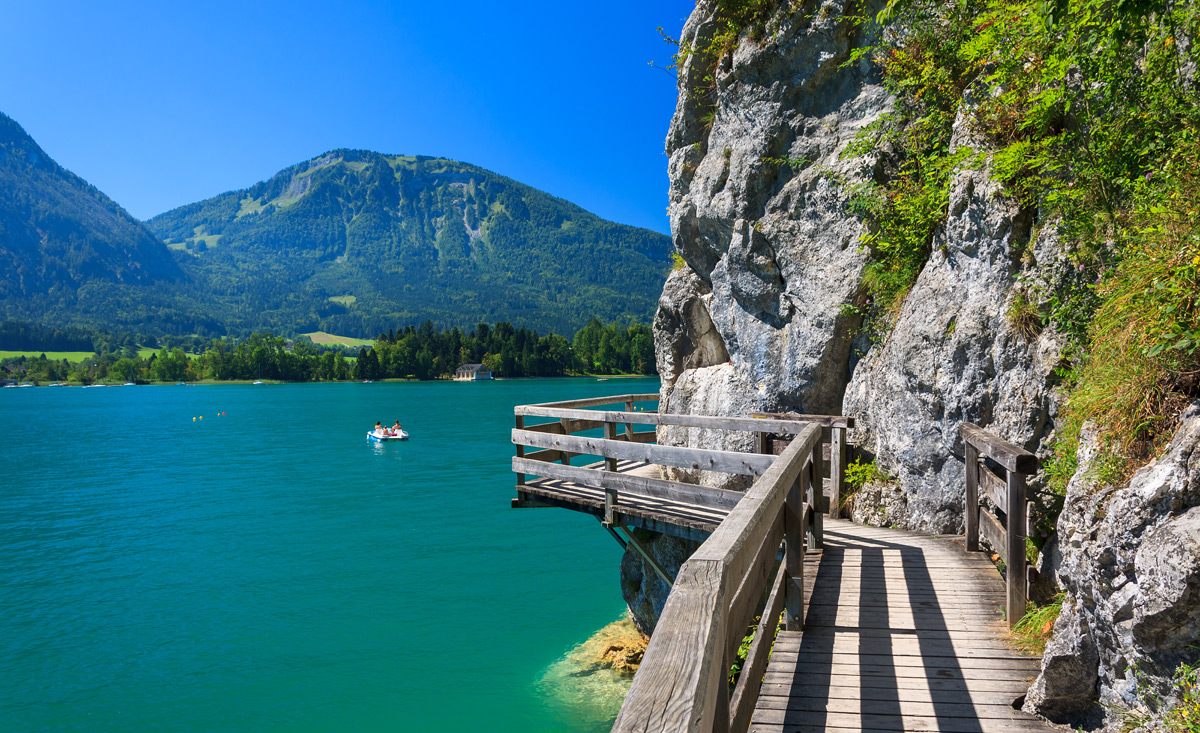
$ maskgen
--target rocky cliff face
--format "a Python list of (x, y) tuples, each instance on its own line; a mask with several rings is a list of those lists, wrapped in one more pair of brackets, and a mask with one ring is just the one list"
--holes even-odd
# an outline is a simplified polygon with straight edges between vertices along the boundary
[[(842, 67), (859, 40), (840, 0), (798, 10), (783, 19), (771, 39), (758, 43), (746, 39), (715, 70), (715, 87), (700, 80), (710, 72), (697, 54), (681, 70), (681, 96), (668, 137), (672, 233), (676, 247), (688, 264), (670, 275), (654, 323), (664, 411), (742, 414), (753, 409), (838, 413), (849, 372), (851, 341), (858, 319), (842, 307), (857, 300), (864, 255), (857, 246), (863, 225), (845, 211), (847, 185), (872, 176), (874, 159), (839, 157), (858, 132), (890, 109), (889, 98), (865, 63)], [(700, 2), (684, 29), (680, 44), (702, 47), (712, 35), (714, 2)], [(659, 438), (677, 444), (731, 447), (729, 434), (667, 430)]]
[(1079, 470), (1069, 486), (1065, 506), (1058, 523), (1057, 579), (1067, 595), (1044, 658), (1042, 672), (1027, 696), (1026, 709), (1062, 723), (1105, 724), (1113, 731), (1144, 714), (1152, 715), (1171, 701), (1171, 678), (1181, 662), (1195, 663), (1200, 654), (1194, 646), (1200, 638), (1200, 449), (1200, 402), (1184, 413), (1172, 444), (1164, 456), (1137, 472), (1127, 486), (1108, 490), (1093, 484), (1091, 462), (1096, 453), (1094, 441), (1081, 440)]
[[(1006, 315), (1019, 287), (1017, 277), (1023, 270), (1054, 262), (1061, 255), (1051, 227), (1031, 241), (1032, 213), (1020, 209), (992, 178), (989, 165), (962, 168), (953, 179), (946, 223), (935, 233), (931, 254), (885, 340), (869, 349), (850, 377), (842, 409), (857, 418), (856, 442), (894, 482), (892, 491), (879, 493), (894, 524), (931, 533), (961, 533), (965, 481), (959, 423), (973, 422), (1035, 453), (1043, 449), (1052, 430), (1057, 401), (1052, 388), (1053, 372), (1061, 358), (1061, 344), (1054, 331), (1021, 334)], [(964, 117), (959, 116), (951, 148), (980, 143), (970, 139)], [(871, 501), (858, 501), (859, 509), (869, 509)]]
[[(858, 333), (863, 294), (863, 225), (846, 207), (853, 184), (887, 175), (874, 156), (842, 157), (857, 132), (891, 110), (891, 99), (865, 65), (843, 64), (860, 39), (842, 18), (843, 4), (832, 0), (794, 11), (763, 42), (746, 38), (716, 67), (712, 89), (694, 60), (681, 70), (681, 96), (667, 141), (673, 240), (687, 264), (670, 275), (654, 323), (663, 412), (742, 415), (751, 410), (846, 414), (858, 420), (850, 439), (888, 478), (868, 485), (855, 499), (855, 519), (935, 533), (962, 532), (964, 480), (959, 424), (970, 421), (1045, 457), (1060, 406), (1053, 371), (1062, 364), (1063, 339), (1051, 330), (1010, 316), (1015, 300), (1040, 285), (1070, 275), (1055, 227), (1017, 204), (992, 177), (986, 140), (974, 138), (966, 114), (955, 122), (951, 148), (979, 151), (953, 175), (945, 223), (934, 233), (931, 255), (882, 341), (873, 344)], [(1028, 696), (1027, 708), (1058, 721), (1117, 726), (1123, 719), (1116, 711), (1143, 707), (1150, 696), (1168, 694), (1170, 677), (1181, 661), (1196, 661), (1200, 615), (1200, 404), (1187, 413), (1169, 453), (1117, 491), (1091, 485), (1085, 454), (1042, 566), (1068, 593), (1041, 675)], [(750, 438), (714, 431), (660, 428), (660, 442), (748, 451)], [(631, 607), (649, 629), (662, 602), (647, 602), (639, 559), (631, 555), (622, 563)], [(714, 3), (701, 1), (684, 29), (681, 43), (700, 48), (713, 36)], [(663, 543), (664, 559), (679, 565), (677, 542)], [(680, 478), (737, 485), (717, 475)], [(1029, 484), (1035, 499), (1042, 490), (1037, 476)], [(855, 10), (873, 16), (877, 6)]]

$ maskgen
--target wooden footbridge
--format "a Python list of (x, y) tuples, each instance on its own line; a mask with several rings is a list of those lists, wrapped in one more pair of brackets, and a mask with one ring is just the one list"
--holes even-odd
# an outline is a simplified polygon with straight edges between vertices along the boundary
[[(658, 401), (655, 394), (639, 394), (515, 407), (513, 470), (518, 474), (516, 507), (558, 506), (595, 515), (622, 544), (635, 549), (672, 589), (613, 731), (943, 731), (954, 733), (1051, 730), (1048, 723), (1019, 711), (1024, 692), (1038, 670), (1039, 660), (1017, 653), (1007, 641), (1008, 628), (1024, 611), (1026, 595), (1024, 476), (1037, 468), (1034, 456), (973, 426), (963, 424), (967, 537), (933, 537), (860, 526), (838, 519), (849, 417), (757, 414), (741, 418), (662, 414), (638, 404)], [(755, 452), (720, 451), (655, 444), (658, 426), (751, 433)], [(656, 564), (629, 529), (644, 528), (704, 541), (674, 578)], [(750, 476), (755, 480), (747, 492), (731, 491), (667, 479), (669, 468)], [(1007, 583), (979, 548), (980, 541), (1006, 558)], [(754, 635), (734, 683), (729, 672), (744, 637)]]

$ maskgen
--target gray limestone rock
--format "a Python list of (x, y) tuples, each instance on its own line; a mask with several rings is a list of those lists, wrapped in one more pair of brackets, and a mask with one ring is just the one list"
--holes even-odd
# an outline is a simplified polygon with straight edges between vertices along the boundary
[[(986, 166), (960, 169), (952, 182), (947, 220), (934, 237), (932, 254), (906, 298), (895, 323), (882, 343), (874, 345), (857, 365), (845, 393), (843, 410), (858, 421), (851, 439), (897, 481), (907, 498), (907, 514), (901, 526), (937, 534), (962, 532), (965, 485), (959, 423), (972, 422), (1037, 453), (1052, 430), (1056, 404), (1051, 382), (1061, 357), (1059, 338), (1049, 329), (1030, 340), (1006, 318), (1026, 253), (1040, 262), (1058, 259), (1060, 250), (1050, 226), (1031, 242), (1030, 216), (1006, 196)], [(953, 139), (956, 146), (971, 143), (960, 128)]]
[[(627, 605), (636, 628), (646, 636), (651, 633), (665, 604), (670, 588), (632, 547), (627, 547), (621, 562), (622, 595)], [(670, 577), (674, 578), (681, 566), (699, 545), (693, 541), (642, 530), (635, 530), (635, 537)]]
[[(857, 248), (863, 225), (846, 207), (849, 185), (871, 177), (875, 161), (872, 157), (842, 158), (841, 153), (858, 132), (890, 109), (890, 100), (865, 62), (842, 68), (859, 32), (839, 0), (785, 10), (767, 39), (757, 42), (744, 36), (734, 53), (715, 69), (715, 88), (708, 90), (696, 55), (681, 70), (681, 94), (668, 137), (672, 235), (688, 267), (670, 276), (655, 322), (664, 411), (737, 415), (753, 410), (838, 413), (849, 369), (850, 337), (859, 320), (842, 307), (859, 299), (859, 279), (866, 255)], [(663, 430), (661, 442), (733, 449), (738, 438), (726, 432)], [(682, 32), (681, 44), (700, 45), (711, 35), (714, 1), (701, 1)], [(877, 1), (854, 12), (873, 14)]]
[(1160, 698), (1170, 702), (1171, 679), (1179, 664), (1200, 662), (1200, 503), (1200, 402), (1186, 410), (1167, 453), (1135, 473), (1126, 487), (1108, 488), (1097, 485), (1092, 468), (1096, 440), (1082, 439), (1078, 472), (1069, 485), (1065, 505), (1058, 524), (1060, 560), (1057, 568), (1058, 580), (1067, 593), (1066, 607), (1079, 617), (1078, 624), (1057, 625), (1039, 676), (1026, 702), (1026, 709), (1062, 722), (1102, 719), (1113, 730), (1121, 724), (1121, 711), (1145, 710), (1154, 715), (1161, 712)]
[(1097, 691), (1099, 656), (1085, 616), (1081, 615), (1074, 603), (1066, 603), (1054, 627), (1054, 641), (1047, 646), (1042, 665), (1042, 673), (1027, 693), (1025, 708), (1059, 722), (1082, 722), (1094, 715), (1093, 706)]

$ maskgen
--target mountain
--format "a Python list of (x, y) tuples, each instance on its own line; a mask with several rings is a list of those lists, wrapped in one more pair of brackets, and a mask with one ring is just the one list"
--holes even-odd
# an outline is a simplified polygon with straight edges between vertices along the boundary
[(336, 150), (283, 170), (267, 181), (164, 213), (147, 223), (175, 254), (183, 272), (206, 288), (217, 309), (244, 326), (302, 331), (320, 329), (368, 336), (398, 325), (431, 320), (448, 325), (472, 325), (481, 321), (506, 321), (571, 334), (594, 316), (607, 320), (625, 317), (649, 320), (666, 276), (669, 236), (606, 221), (570, 203), (513, 180), (469, 164), (441, 158), (387, 155), (361, 150)]
[(0, 302), (6, 315), (37, 313), (63, 306), (79, 308), (80, 294), (90, 286), (99, 291), (113, 287), (181, 283), (187, 278), (164, 244), (141, 223), (98, 190), (51, 159), (15, 121), (0, 112)]

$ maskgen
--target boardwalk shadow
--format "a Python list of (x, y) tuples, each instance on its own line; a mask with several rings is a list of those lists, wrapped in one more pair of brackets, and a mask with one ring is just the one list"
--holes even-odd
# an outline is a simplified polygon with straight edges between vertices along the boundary
[(960, 600), (942, 600), (946, 584), (935, 582), (933, 572), (954, 572), (943, 568), (931, 569), (924, 549), (909, 545), (842, 534), (830, 528), (825, 533), (826, 547), (813, 581), (796, 668), (782, 722), (790, 732), (827, 729), (920, 730), (978, 733), (1006, 728), (985, 725), (987, 713), (975, 704), (958, 653), (965, 644), (962, 635), (970, 619), (987, 619), (988, 609), (963, 607)]

